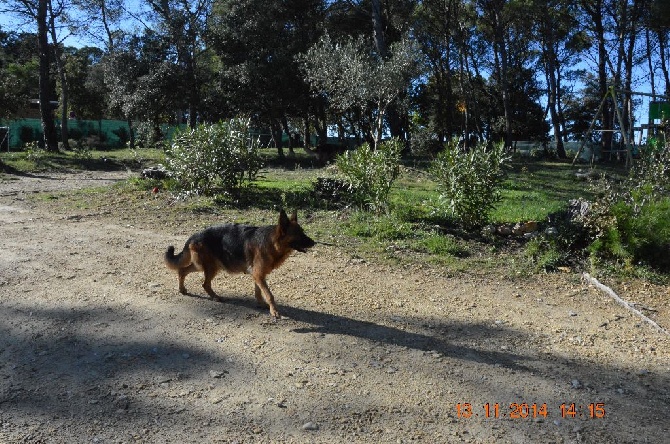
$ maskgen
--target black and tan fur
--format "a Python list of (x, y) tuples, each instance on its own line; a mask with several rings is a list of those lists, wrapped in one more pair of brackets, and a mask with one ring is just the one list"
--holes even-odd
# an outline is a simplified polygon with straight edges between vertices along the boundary
[(168, 247), (164, 257), (167, 267), (178, 271), (179, 291), (183, 294), (188, 293), (183, 282), (190, 272), (200, 271), (204, 273), (203, 288), (211, 298), (221, 299), (212, 289), (211, 282), (219, 271), (224, 270), (230, 273), (247, 273), (252, 275), (255, 283), (255, 296), (259, 304), (269, 306), (271, 316), (276, 318), (280, 317), (275, 304), (274, 297), (267, 284), (266, 277), (270, 272), (282, 265), (293, 251), (304, 252), (316, 243), (306, 235), (297, 221), (297, 215), (294, 211), (290, 218), (281, 209), (278, 225), (254, 226), (238, 224), (228, 224), (210, 227), (193, 235), (187, 240), (183, 249), (179, 254), (175, 255), (173, 246)]

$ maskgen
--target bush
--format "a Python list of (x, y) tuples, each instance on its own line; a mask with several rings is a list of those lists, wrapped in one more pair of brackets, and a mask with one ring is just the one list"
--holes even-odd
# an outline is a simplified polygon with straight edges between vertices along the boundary
[(589, 248), (590, 253), (596, 257), (620, 262), (628, 266), (640, 264), (664, 271), (670, 270), (670, 197), (660, 200), (646, 203), (637, 209), (622, 200), (610, 207), (606, 215), (599, 218), (600, 225), (596, 236)]
[(525, 247), (525, 255), (537, 270), (554, 271), (560, 266), (577, 267), (581, 265), (587, 253), (587, 248), (591, 241), (588, 231), (584, 226), (585, 217), (591, 210), (593, 204), (581, 199), (570, 200), (566, 208), (548, 215), (549, 229), (538, 233), (529, 240)]
[(211, 125), (200, 125), (194, 129), (186, 129), (175, 134), (170, 145), (166, 150), (166, 170), (180, 185), (183, 189), (201, 194), (212, 194), (218, 186), (228, 193), (238, 193), (246, 183), (254, 180), (262, 165), (258, 141), (249, 137), (248, 122), (239, 118)]
[(337, 167), (347, 183), (354, 204), (363, 209), (368, 209), (380, 213), (388, 208), (388, 197), (392, 184), (399, 175), (400, 155), (404, 144), (399, 139), (393, 139), (378, 144), (376, 149), (372, 150), (367, 143), (355, 150), (339, 155), (336, 160)]
[(19, 139), (23, 145), (29, 144), (29, 143), (40, 139), (40, 136), (37, 131), (34, 130), (33, 127), (26, 125), (21, 125), (19, 128)]
[(469, 255), (468, 249), (464, 246), (459, 244), (453, 237), (439, 234), (433, 234), (422, 239), (420, 243), (428, 253), (444, 256), (465, 257)]
[(480, 227), (486, 224), (495, 205), (500, 199), (500, 187), (505, 176), (504, 167), (510, 158), (506, 154), (502, 144), (496, 144), (489, 148), (485, 144), (481, 144), (467, 151), (458, 147), (458, 140), (454, 139), (447, 143), (444, 150), (439, 153), (430, 170), (436, 181), (441, 192), (437, 208), (438, 212), (448, 213), (454, 216), (467, 228), (473, 228)]
[(670, 270), (670, 150), (666, 149), (647, 149), (631, 170), (626, 180), (619, 184), (608, 182), (600, 183), (604, 196), (593, 204), (593, 210), (588, 214), (585, 223), (592, 236), (589, 252), (594, 260), (602, 259), (615, 261), (628, 266), (642, 264), (665, 271)]
[(164, 135), (158, 125), (148, 121), (138, 122), (134, 129), (136, 143), (139, 147), (148, 148), (158, 147), (164, 138)]
[(417, 156), (425, 156), (434, 157), (443, 147), (438, 138), (435, 131), (431, 128), (424, 127), (416, 125), (416, 128), (412, 131), (411, 150), (412, 155)]
[(87, 145), (88, 144), (83, 143), (81, 139), (75, 141), (71, 140), (69, 141), (69, 145), (74, 154), (75, 158), (82, 159), (92, 159), (91, 146)]

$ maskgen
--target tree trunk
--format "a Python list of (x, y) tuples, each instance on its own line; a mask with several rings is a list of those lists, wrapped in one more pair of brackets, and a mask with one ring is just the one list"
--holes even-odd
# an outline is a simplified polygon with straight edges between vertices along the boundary
[(309, 150), (311, 147), (311, 143), (310, 126), (309, 119), (310, 118), (306, 117), (303, 120), (303, 145), (305, 149), (305, 150)]
[(50, 66), (47, 17), (48, 5), (49, 0), (39, 0), (37, 9), (38, 41), (39, 69), (39, 104), (44, 141), (44, 147), (47, 151), (58, 152), (58, 144), (51, 103), (51, 87), (49, 70)]
[(68, 84), (65, 69), (61, 55), (61, 51), (57, 40), (55, 20), (51, 1), (48, 2), (49, 16), (49, 30), (52, 42), (54, 55), (57, 71), (61, 85), (60, 106), (61, 104), (61, 141), (64, 149), (69, 150), (69, 140), (68, 121), (69, 115), (68, 108)]
[(380, 58), (385, 59), (388, 55), (388, 49), (384, 32), (384, 26), (381, 2), (380, 0), (372, 0), (372, 13), (373, 35), (377, 51)]
[(650, 77), (650, 85), (651, 89), (650, 91), (653, 97), (655, 94), (655, 82), (654, 65), (654, 61), (652, 53), (651, 40), (650, 36), (651, 32), (648, 26), (645, 31), (645, 47), (646, 55), (648, 66), (648, 70)]
[(271, 123), (271, 137), (274, 142), (277, 149), (277, 153), (280, 160), (284, 160), (283, 143), (283, 133), (280, 121), (272, 118)]
[(504, 117), (505, 137), (504, 144), (507, 149), (511, 148), (512, 140), (511, 110), (509, 96), (509, 90), (507, 50), (506, 42), (504, 36), (505, 29), (501, 20), (500, 11), (494, 11), (494, 24), (495, 28), (494, 33), (494, 54), (496, 66), (498, 73), (498, 83), (500, 86), (503, 104)]
[[(389, 56), (388, 45), (384, 31), (385, 25), (381, 0), (372, 0), (372, 12), (371, 10), (373, 29), (373, 36), (378, 56), (382, 59), (387, 59)], [(392, 137), (398, 137), (403, 138), (403, 134), (400, 114), (395, 104), (391, 104), (385, 112), (386, 119), (388, 123), (390, 132)]]
[(312, 149), (311, 144), (310, 124), (309, 117), (303, 117), (304, 134), (303, 135), (304, 139), (303, 148), (304, 152), (311, 156), (318, 158), (319, 152), (318, 154), (318, 149)]
[(557, 156), (561, 159), (567, 158), (563, 142), (562, 127), (558, 110), (558, 105), (559, 87), (556, 73), (558, 69), (555, 56), (553, 49), (553, 42), (549, 42), (545, 47), (545, 52), (547, 76), (549, 86), (548, 91), (548, 106), (554, 134), (554, 139), (556, 143), (556, 150)]
[[(607, 64), (608, 52), (606, 46), (606, 39), (603, 21), (603, 4), (602, 0), (596, 0), (595, 5), (587, 9), (589, 12), (594, 23), (598, 50), (598, 81), (600, 97), (601, 99), (605, 97), (608, 91)], [(602, 142), (603, 153), (611, 151), (612, 143), (612, 116), (613, 108), (607, 103), (605, 103), (602, 110), (603, 117), (602, 120), (603, 125)], [(589, 4), (591, 0), (586, 0)]]
[(130, 148), (135, 148), (135, 135), (132, 122), (132, 119), (128, 118), (127, 121), (128, 126), (129, 130), (129, 140)]
[(281, 120), (281, 124), (285, 133), (288, 135), (288, 143), (289, 157), (294, 159), (295, 155), (294, 148), (296, 146), (296, 142), (299, 142), (298, 137), (293, 135), (290, 130), (286, 116), (283, 116)]
[(661, 67), (663, 73), (665, 84), (665, 89), (664, 94), (670, 94), (670, 73), (668, 67), (668, 61), (666, 57), (666, 50), (668, 43), (667, 34), (660, 30), (657, 33), (659, 44), (659, 51), (660, 55)]
[(200, 101), (198, 85), (198, 80), (195, 73), (196, 70), (194, 57), (188, 50), (184, 50), (185, 54), (187, 71), (186, 75), (188, 84), (188, 101), (189, 115), (188, 124), (190, 128), (196, 128), (198, 117), (198, 110)]

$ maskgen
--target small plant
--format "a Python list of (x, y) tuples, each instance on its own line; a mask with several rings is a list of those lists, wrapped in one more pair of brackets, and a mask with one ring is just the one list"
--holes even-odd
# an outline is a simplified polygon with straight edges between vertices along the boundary
[(670, 198), (666, 198), (645, 203), (637, 209), (625, 202), (620, 201), (608, 208), (607, 213), (603, 214), (597, 219), (598, 225), (597, 235), (588, 249), (592, 254), (601, 258), (613, 260), (628, 266), (641, 264), (665, 271), (670, 270)]
[(543, 271), (553, 271), (557, 270), (559, 266), (570, 266), (575, 260), (574, 252), (568, 248), (564, 237), (560, 232), (556, 235), (550, 235), (542, 234), (531, 239), (525, 246), (524, 253), (526, 257), (535, 269)]
[(377, 215), (366, 212), (355, 212), (347, 223), (347, 232), (354, 236), (365, 238), (371, 238), (377, 241), (382, 242), (396, 241), (406, 239), (414, 236), (415, 232), (411, 224), (398, 220), (394, 214), (385, 214)]
[(336, 165), (347, 184), (353, 201), (360, 209), (370, 210), (380, 213), (388, 208), (388, 197), (392, 184), (399, 175), (400, 155), (402, 148), (402, 142), (396, 138), (379, 144), (373, 151), (367, 143), (355, 150), (339, 155), (336, 160)]
[(461, 245), (453, 238), (449, 236), (435, 233), (423, 238), (420, 243), (428, 253), (443, 256), (466, 257), (468, 256), (469, 252), (465, 246)]
[(32, 141), (24, 145), (24, 150), (26, 154), (26, 159), (35, 163), (40, 164), (44, 160), (47, 155), (46, 150), (41, 147), (39, 141)]
[(317, 198), (327, 202), (337, 204), (345, 200), (348, 194), (348, 185), (345, 181), (336, 178), (318, 177), (312, 185), (313, 193)]
[(437, 206), (437, 211), (453, 215), (466, 227), (471, 228), (481, 227), (486, 224), (496, 203), (500, 201), (500, 190), (505, 174), (504, 168), (511, 158), (505, 153), (503, 144), (496, 144), (489, 148), (486, 144), (481, 144), (467, 151), (458, 147), (458, 140), (454, 139), (447, 143), (444, 150), (440, 152), (431, 167), (431, 172), (439, 186), (441, 192)]
[(171, 144), (166, 150), (166, 168), (171, 176), (176, 179), (183, 189), (201, 194), (212, 194), (218, 186), (226, 192), (237, 194), (246, 183), (254, 180), (262, 165), (262, 161), (260, 157), (258, 140), (249, 136), (248, 120), (235, 119), (211, 125), (202, 124), (195, 128), (176, 132)]
[(92, 157), (92, 151), (90, 147), (81, 140), (83, 139), (79, 139), (70, 143), (70, 147), (72, 147), (73, 154), (75, 158), (82, 160), (90, 160)]

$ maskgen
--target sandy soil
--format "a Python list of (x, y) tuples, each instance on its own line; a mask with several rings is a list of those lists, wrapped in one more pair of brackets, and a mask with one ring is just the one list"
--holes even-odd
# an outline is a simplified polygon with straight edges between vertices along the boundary
[[(2, 177), (0, 188), (0, 443), (181, 443), (248, 442), (343, 443), (464, 442), (487, 443), (666, 443), (670, 432), (670, 339), (580, 280), (580, 275), (564, 273), (511, 280), (504, 276), (449, 276), (439, 268), (422, 265), (391, 267), (352, 258), (336, 247), (319, 246), (307, 254), (295, 254), (268, 279), (285, 319), (272, 323), (267, 311), (256, 308), (250, 277), (220, 275), (213, 284), (225, 302), (210, 301), (200, 286), (200, 276), (193, 274), (186, 281), (191, 297), (178, 294), (176, 276), (161, 263), (166, 245), (181, 245), (194, 227), (164, 227), (151, 212), (125, 217), (67, 209), (57, 211), (28, 196), (37, 192), (104, 185), (128, 176), (124, 173), (82, 173)], [(670, 330), (669, 288), (636, 283), (610, 283), (624, 299), (634, 302), (662, 326)]]

